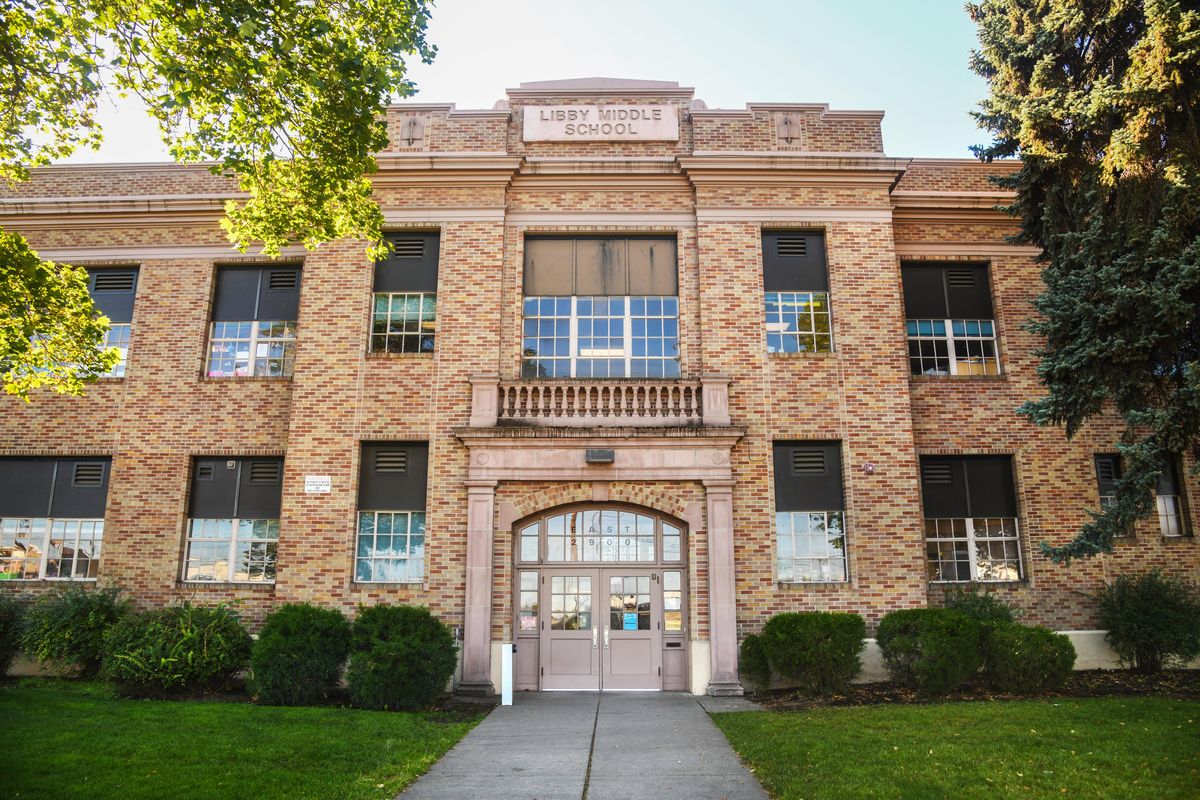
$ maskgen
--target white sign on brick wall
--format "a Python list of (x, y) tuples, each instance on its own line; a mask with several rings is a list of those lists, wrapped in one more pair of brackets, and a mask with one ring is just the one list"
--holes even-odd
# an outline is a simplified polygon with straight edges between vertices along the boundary
[(596, 104), (591, 105), (541, 106), (525, 106), (523, 114), (523, 138), (525, 142), (544, 141), (562, 142), (571, 141), (677, 141), (679, 137), (678, 107), (666, 105)]
[(310, 494), (327, 494), (331, 492), (331, 476), (325, 475), (305, 475), (305, 493)]

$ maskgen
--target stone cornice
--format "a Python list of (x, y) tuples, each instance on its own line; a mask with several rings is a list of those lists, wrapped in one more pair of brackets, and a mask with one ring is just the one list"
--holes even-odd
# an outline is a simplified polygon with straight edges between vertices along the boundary
[(678, 160), (685, 173), (695, 184), (776, 185), (780, 184), (831, 185), (879, 185), (889, 188), (895, 184), (903, 174), (909, 161), (881, 156), (844, 156), (800, 154), (786, 152), (745, 154), (732, 152), (725, 154), (710, 153), (698, 156), (680, 156)]

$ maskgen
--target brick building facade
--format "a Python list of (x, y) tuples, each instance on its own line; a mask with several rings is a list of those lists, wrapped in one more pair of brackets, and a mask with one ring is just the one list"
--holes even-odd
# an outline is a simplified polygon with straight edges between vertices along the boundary
[(236, 186), (201, 167), (159, 164), (48, 167), (0, 196), (0, 225), (23, 233), (43, 256), (88, 267), (102, 308), (124, 290), (132, 302), (122, 374), (92, 385), (85, 396), (5, 400), (0, 429), (0, 567), (8, 591), (40, 591), (69, 576), (123, 586), (140, 605), (237, 601), (252, 624), (278, 603), (306, 600), (350, 612), (361, 603), (424, 603), (461, 634), (463, 691), (491, 691), (498, 679), (500, 642), (517, 642), (517, 688), (678, 688), (738, 692), (736, 644), (778, 611), (817, 609), (858, 611), (872, 628), (887, 610), (937, 603), (945, 586), (986, 581), (1034, 622), (1073, 632), (1096, 627), (1090, 593), (1107, 577), (1152, 566), (1199, 577), (1189, 464), (1178, 463), (1160, 484), (1159, 513), (1118, 542), (1116, 552), (1062, 568), (1042, 557), (1038, 543), (1068, 541), (1097, 506), (1119, 463), (1108, 458), (1122, 427), (1116, 418), (1093, 423), (1070, 442), (1013, 414), (1038, 389), (1036, 338), (1023, 328), (1039, 286), (1035, 250), (1006, 242), (1015, 223), (994, 209), (1007, 198), (987, 179), (1016, 165), (885, 157), (878, 112), (845, 112), (814, 104), (751, 104), (742, 110), (711, 110), (674, 82), (591, 80), (524, 84), (489, 111), (409, 103), (388, 110), (391, 143), (372, 179), (397, 254), (375, 266), (356, 240), (288, 251), (276, 262), (231, 251), (217, 220)]

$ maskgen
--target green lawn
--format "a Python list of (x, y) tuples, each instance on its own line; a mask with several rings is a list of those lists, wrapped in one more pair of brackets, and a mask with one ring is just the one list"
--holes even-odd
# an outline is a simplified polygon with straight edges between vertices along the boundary
[(798, 712), (757, 712), (714, 714), (714, 720), (773, 797), (800, 800), (895, 798), (903, 800), (993, 798), (1032, 798), (1194, 800), (1200, 797), (1200, 703), (1149, 697), (1039, 701), (1009, 701), (829, 708)]
[(104, 685), (42, 680), (0, 682), (0, 751), (6, 754), (0, 776), (0, 796), (33, 800), (183, 798), (320, 799), (391, 798), (424, 771), (474, 726), (478, 719), (448, 721), (436, 714), (373, 712), (334, 708), (272, 708), (240, 703), (131, 700), (114, 698)]

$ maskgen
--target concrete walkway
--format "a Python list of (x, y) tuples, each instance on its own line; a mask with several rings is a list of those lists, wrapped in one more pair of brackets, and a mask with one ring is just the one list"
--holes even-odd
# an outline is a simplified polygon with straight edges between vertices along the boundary
[[(684, 800), (766, 800), (766, 794), (736, 756), (695, 696), (671, 693), (604, 693), (520, 693), (511, 707), (499, 707), (401, 796), (401, 800), (463, 800), (467, 798), (508, 798), (514, 800)], [(733, 701), (712, 710), (732, 710), (749, 706), (743, 701)]]

